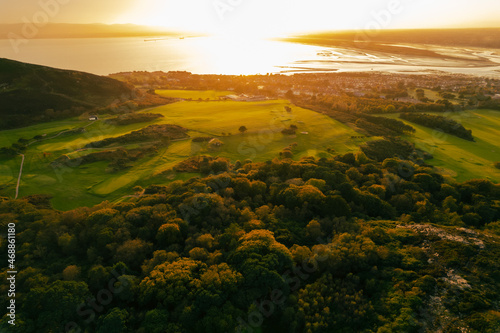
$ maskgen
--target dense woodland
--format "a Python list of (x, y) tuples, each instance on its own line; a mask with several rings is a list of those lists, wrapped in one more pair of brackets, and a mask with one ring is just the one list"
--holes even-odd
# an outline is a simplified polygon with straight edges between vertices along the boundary
[[(51, 210), (47, 196), (39, 195), (17, 200), (1, 199), (0, 222), (4, 231), (8, 223), (16, 223), (17, 243), (16, 332), (159, 332), (437, 332), (496, 332), (500, 324), (500, 264), (497, 259), (500, 254), (500, 185), (484, 180), (474, 180), (459, 184), (436, 173), (423, 163), (393, 157), (375, 160), (360, 152), (329, 158), (277, 159), (263, 163), (237, 162), (233, 165), (223, 158), (200, 158), (195, 161), (205, 175), (165, 186), (150, 186), (135, 198), (116, 204), (106, 202), (91, 208), (83, 207), (65, 212)], [(394, 152), (405, 151), (411, 155), (411, 148), (394, 140), (383, 143), (384, 149), (392, 144)], [(2, 270), (1, 307), (6, 307), (7, 274)], [(2, 240), (2, 261), (7, 262), (6, 242)], [(6, 330), (8, 317), (3, 317), (0, 328)]]
[(460, 138), (470, 141), (475, 141), (472, 135), (472, 131), (464, 128), (463, 125), (452, 119), (440, 116), (426, 114), (424, 113), (400, 113), (400, 118), (431, 128), (442, 131), (442, 132), (454, 135)]

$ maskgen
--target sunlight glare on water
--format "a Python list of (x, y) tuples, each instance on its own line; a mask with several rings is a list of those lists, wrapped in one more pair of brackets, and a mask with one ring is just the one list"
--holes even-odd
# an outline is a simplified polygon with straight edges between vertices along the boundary
[[(377, 53), (345, 47), (326, 47), (252, 38), (240, 38), (231, 35), (214, 37), (195, 37), (155, 39), (133, 38), (34, 39), (20, 46), (19, 52), (15, 52), (9, 40), (0, 39), (0, 57), (58, 68), (77, 70), (103, 75), (120, 72), (139, 71), (188, 71), (195, 74), (249, 75), (254, 74), (334, 71), (345, 72), (358, 71), (409, 72), (420, 73), (430, 70), (440, 70), (453, 73), (480, 75), (500, 76), (500, 58), (497, 52), (484, 49), (465, 49), (440, 47), (435, 51), (446, 54), (460, 55), (464, 60), (460, 61), (435, 58), (422, 58), (400, 55)], [(473, 66), (466, 60), (479, 57), (492, 61), (486, 66), (481, 67)]]
[[(309, 59), (317, 57), (317, 47), (280, 42), (254, 39), (243, 39), (216, 37), (202, 38), (187, 42), (187, 57), (195, 57), (199, 60), (192, 62), (192, 71), (198, 73), (237, 74), (247, 75), (256, 73), (263, 74), (279, 71), (280, 69), (276, 66), (281, 66), (291, 64), (298, 59)], [(163, 46), (167, 53), (170, 48), (170, 44), (166, 43)]]
[(0, 40), (0, 57), (31, 63), (60, 68), (84, 71), (104, 75), (118, 72), (139, 70), (150, 71), (188, 71), (199, 74), (232, 74), (236, 75), (259, 74), (265, 74), (271, 72), (279, 72), (282, 66), (293, 65), (294, 61), (305, 59), (315, 59), (320, 57), (316, 54), (323, 48), (315, 46), (265, 40), (251, 39), (241, 39), (225, 37), (205, 37), (189, 38), (184, 39), (174, 38), (147, 40), (140, 38), (63, 39), (49, 39), (31, 40), (20, 48), (20, 52), (14, 52), (8, 40)]

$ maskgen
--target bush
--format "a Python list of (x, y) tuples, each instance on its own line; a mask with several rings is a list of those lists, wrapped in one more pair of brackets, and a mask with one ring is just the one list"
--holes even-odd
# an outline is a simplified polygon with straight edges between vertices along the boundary
[(287, 128), (285, 129), (284, 129), (280, 132), (284, 135), (295, 135), (296, 133), (297, 132), (293, 129), (291, 128)]
[(365, 154), (368, 158), (376, 160), (381, 162), (388, 158), (397, 157), (404, 159), (408, 159), (415, 149), (413, 144), (403, 140), (397, 139), (383, 139), (367, 142), (365, 145), (361, 146), (361, 149)]

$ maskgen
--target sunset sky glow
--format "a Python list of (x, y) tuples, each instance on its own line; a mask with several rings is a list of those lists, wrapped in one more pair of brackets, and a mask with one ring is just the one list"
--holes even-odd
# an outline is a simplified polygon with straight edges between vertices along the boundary
[[(42, 3), (55, 10), (49, 21), (56, 23), (104, 23), (108, 24), (125, 23), (160, 26), (175, 30), (179, 30), (220, 34), (251, 35), (257, 36), (328, 30), (343, 30), (384, 28), (388, 29), (407, 28), (445, 28), (496, 27), (500, 26), (500, 2), (496, 0), (388, 0), (356, 0), (348, 1), (326, 0), (144, 0), (39, 0), (7, 1), (3, 0), (0, 16), (0, 23), (20, 23), (24, 19), (31, 20), (34, 14), (42, 10)], [(53, 3), (59, 7), (56, 11)]]

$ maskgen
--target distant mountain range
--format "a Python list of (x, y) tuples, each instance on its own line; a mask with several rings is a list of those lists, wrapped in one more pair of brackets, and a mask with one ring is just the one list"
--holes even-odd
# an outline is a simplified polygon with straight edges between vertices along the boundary
[(28, 64), (0, 58), (0, 118), (0, 129), (21, 127), (39, 122), (79, 115), (87, 111), (108, 106), (115, 101), (129, 99), (134, 93), (134, 88), (122, 82), (106, 77), (75, 71), (57, 69), (43, 66)]
[(0, 24), (0, 39), (8, 39), (14, 34), (20, 38), (25, 38), (30, 39), (35, 38), (39, 39), (54, 38), (101, 38), (124, 37), (166, 37), (170, 36), (175, 37), (185, 36), (186, 33), (173, 31), (158, 27), (144, 26), (129, 24), (116, 24), (112, 25), (98, 24), (67, 24), (51, 23), (39, 28), (25, 24)]
[(500, 28), (474, 28), (472, 29), (422, 29), (400, 30), (379, 30), (327, 32), (300, 35), (284, 39), (287, 41), (321, 45), (326, 46), (336, 46), (355, 43), (359, 45), (363, 43), (390, 44), (426, 44), (446, 46), (476, 47), (493, 48), (500, 48)]

